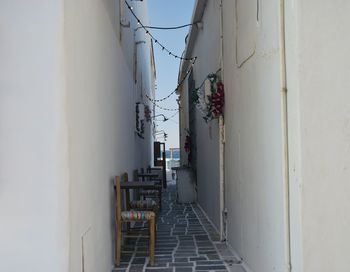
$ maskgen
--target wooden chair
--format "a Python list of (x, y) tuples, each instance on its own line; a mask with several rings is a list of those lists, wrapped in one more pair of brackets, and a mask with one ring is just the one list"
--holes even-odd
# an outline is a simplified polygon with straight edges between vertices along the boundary
[[(141, 190), (140, 195), (142, 197), (147, 200), (148, 199), (152, 199), (150, 200), (157, 199), (158, 201), (158, 206), (160, 210), (161, 208), (162, 202), (162, 177), (158, 177), (156, 178), (152, 178), (152, 181), (154, 181), (158, 182), (158, 189), (154, 190)], [(144, 173), (144, 169), (142, 167), (140, 173)], [(134, 173), (138, 178), (138, 172)]]
[[(125, 192), (126, 206), (127, 210), (140, 210), (153, 211), (156, 215), (158, 212), (160, 207), (159, 206), (153, 199), (142, 199), (130, 200), (130, 190), (126, 189)], [(129, 181), (128, 174), (129, 173), (124, 173), (123, 175), (122, 173), (121, 179), (122, 181), (127, 182)]]
[(115, 197), (116, 201), (115, 205), (116, 213), (115, 211), (116, 219), (115, 217), (116, 225), (116, 234), (115, 257), (115, 262), (118, 267), (120, 264), (122, 248), (122, 226), (124, 223), (137, 222), (143, 221), (143, 222), (147, 221), (149, 228), (149, 253), (150, 263), (153, 267), (155, 260), (155, 228), (156, 230), (155, 221), (156, 217), (154, 211), (137, 211), (133, 210), (127, 211), (122, 211), (122, 197), (120, 183), (121, 181), (120, 176), (115, 176)]

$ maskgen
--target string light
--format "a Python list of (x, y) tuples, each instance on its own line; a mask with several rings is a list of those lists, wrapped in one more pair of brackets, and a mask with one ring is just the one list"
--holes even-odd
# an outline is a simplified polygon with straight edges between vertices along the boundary
[(162, 110), (167, 111), (179, 111), (179, 108), (173, 109), (175, 108), (167, 108), (159, 105), (155, 102), (149, 99), (148, 99), (154, 106)]
[(160, 106), (154, 102), (152, 101), (150, 102), (153, 104), (158, 108), (165, 111), (177, 111), (180, 109), (175, 109), (167, 108)]
[[(154, 121), (156, 122), (160, 122), (160, 121), (164, 122), (169, 121), (173, 121), (172, 118), (176, 116), (179, 112), (179, 110), (176, 111), (176, 112), (169, 117), (165, 116), (164, 114), (160, 114), (156, 116), (153, 117)], [(164, 119), (162, 120), (157, 120), (154, 118), (158, 116), (163, 116)]]
[(161, 102), (169, 98), (174, 94), (175, 94), (186, 79), (189, 74), (193, 69), (193, 67), (196, 61), (197, 57), (196, 56), (190, 67), (186, 72), (184, 77), (182, 79), (178, 84), (174, 91), (173, 91), (168, 95), (167, 96), (160, 99), (154, 99), (150, 97), (146, 94), (147, 99), (151, 101), (152, 102)]
[(184, 58), (173, 53), (166, 47), (155, 38), (149, 31), (137, 16), (133, 10), (133, 9), (126, 0), (125, 1), (125, 3), (133, 16), (134, 16), (137, 21), (138, 24), (143, 28), (146, 33), (147, 34), (154, 40), (155, 44), (159, 44), (158, 45), (162, 50), (167, 52), (169, 55), (179, 59), (188, 61), (192, 61), (197, 58), (196, 57), (188, 58)]
[(179, 113), (179, 109), (178, 111), (174, 113), (174, 114), (167, 118), (169, 120), (170, 120), (174, 117)]
[[(155, 102), (149, 99), (148, 99), (154, 106), (162, 110), (167, 111), (179, 111), (180, 107), (178, 108), (167, 108), (159, 105)], [(142, 103), (146, 105), (146, 103), (144, 102)]]

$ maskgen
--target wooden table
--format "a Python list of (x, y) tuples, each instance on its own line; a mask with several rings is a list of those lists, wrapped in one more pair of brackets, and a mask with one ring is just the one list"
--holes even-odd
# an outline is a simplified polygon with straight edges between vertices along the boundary
[[(120, 188), (124, 190), (135, 189), (138, 193), (138, 189), (149, 190), (157, 190), (159, 193), (158, 197), (159, 201), (159, 207), (161, 210), (162, 186), (159, 182), (155, 181), (128, 181), (126, 182), (121, 182), (120, 184)], [(137, 192), (137, 199), (139, 199), (139, 196)]]
[(150, 171), (161, 171), (164, 169), (161, 167), (151, 167), (147, 169)]
[(157, 190), (159, 189), (159, 185), (157, 182), (153, 181), (129, 181), (125, 182), (122, 182), (120, 183), (121, 189), (140, 189)]
[(138, 177), (142, 178), (142, 180), (148, 179), (149, 180), (156, 179), (154, 178), (159, 178), (159, 175), (154, 173), (140, 173), (142, 174), (138, 174)]

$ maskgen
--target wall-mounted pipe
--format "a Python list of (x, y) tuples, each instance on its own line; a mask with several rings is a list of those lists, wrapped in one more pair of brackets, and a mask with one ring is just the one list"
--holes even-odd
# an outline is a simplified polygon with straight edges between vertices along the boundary
[(282, 129), (283, 167), (283, 174), (284, 204), (284, 221), (285, 231), (284, 229), (285, 237), (285, 272), (291, 272), (291, 248), (290, 225), (290, 203), (289, 180), (289, 154), (288, 147), (289, 149), (288, 130), (288, 114), (287, 91), (287, 83), (286, 76), (287, 78), (286, 63), (285, 40), (285, 0), (280, 0), (280, 39), (280, 73), (281, 87), (280, 91), (281, 95), (281, 115)]
[[(225, 127), (224, 120), (223, 116), (220, 116), (219, 121), (219, 165), (220, 171), (219, 169), (220, 189), (220, 236), (222, 241), (226, 239), (226, 218), (225, 195), (225, 163), (224, 165), (225, 159)], [(220, 0), (220, 57), (221, 75), (221, 79), (224, 83), (224, 61), (223, 57), (224, 51), (224, 45), (223, 38), (224, 40), (223, 31), (223, 0)]]

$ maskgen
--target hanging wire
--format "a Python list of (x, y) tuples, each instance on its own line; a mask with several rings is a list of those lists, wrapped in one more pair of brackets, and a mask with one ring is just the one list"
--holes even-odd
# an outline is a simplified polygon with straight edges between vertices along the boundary
[(196, 57), (188, 58), (184, 58), (173, 53), (166, 47), (155, 38), (149, 31), (137, 16), (133, 10), (133, 9), (126, 0), (125, 1), (125, 3), (127, 6), (132, 15), (134, 16), (138, 23), (151, 38), (153, 39), (155, 43), (159, 45), (162, 50), (166, 52), (171, 56), (175, 57), (175, 59), (185, 60), (189, 61), (193, 61), (195, 58)]
[(150, 102), (158, 108), (165, 111), (177, 111), (180, 109), (178, 108), (175, 109), (163, 107), (154, 102), (150, 100)]
[(178, 26), (172, 27), (164, 27), (148, 26), (144, 26), (145, 28), (150, 29), (165, 30), (172, 30), (179, 29), (190, 26), (195, 25), (196, 25), (200, 22), (194, 22), (196, 23), (192, 23)]
[(163, 114), (159, 114), (161, 115), (165, 118), (162, 120), (160, 120), (154, 119), (155, 122), (161, 122), (172, 121), (172, 117), (173, 119), (179, 112), (179, 111), (178, 109), (175, 113), (168, 117)]
[[(148, 99), (154, 106), (162, 110), (167, 111), (178, 111), (182, 108), (181, 107), (177, 108), (167, 108), (159, 105), (155, 102), (151, 101), (153, 100)], [(148, 104), (144, 102), (146, 101), (141, 102), (145, 105)]]
[(173, 91), (168, 95), (167, 96), (160, 99), (154, 99), (150, 97), (146, 94), (147, 99), (151, 101), (152, 102), (161, 102), (169, 98), (174, 94), (175, 94), (186, 79), (188, 75), (193, 69), (193, 67), (196, 61), (197, 57), (196, 56), (192, 63), (190, 67), (186, 72), (185, 76), (182, 79), (178, 84), (174, 91)]
[(174, 120), (170, 119), (168, 120), (176, 124), (178, 124), (180, 123)]
[(174, 113), (174, 114), (167, 118), (169, 120), (170, 120), (174, 117), (179, 113), (179, 109), (178, 111)]

